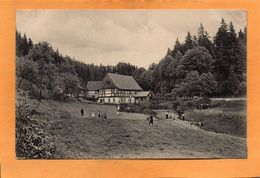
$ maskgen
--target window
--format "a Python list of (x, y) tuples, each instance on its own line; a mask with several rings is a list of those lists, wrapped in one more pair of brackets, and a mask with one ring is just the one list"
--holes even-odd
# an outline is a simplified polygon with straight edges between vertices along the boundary
[(113, 98), (113, 103), (115, 103), (115, 98)]
[(112, 96), (115, 96), (116, 91), (114, 90), (116, 89), (112, 89)]
[(110, 103), (110, 99), (108, 99), (108, 103)]

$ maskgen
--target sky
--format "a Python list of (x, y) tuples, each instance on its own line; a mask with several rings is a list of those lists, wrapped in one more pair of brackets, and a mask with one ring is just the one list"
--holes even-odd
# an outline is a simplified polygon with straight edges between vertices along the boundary
[(115, 65), (119, 62), (128, 62), (139, 67), (143, 67), (147, 68), (153, 62), (158, 63), (166, 54), (168, 48), (172, 49), (177, 38), (182, 42), (189, 31), (192, 35), (196, 35), (201, 22), (212, 39), (216, 32), (223, 17), (228, 24), (231, 20), (237, 32), (246, 26), (246, 10), (73, 10), (18, 10), (16, 13), (16, 27), (19, 32), (24, 33), (36, 43), (42, 41), (46, 41), (50, 43), (54, 49), (58, 49), (61, 54), (73, 57), (77, 60), (87, 63), (93, 63), (99, 65)]

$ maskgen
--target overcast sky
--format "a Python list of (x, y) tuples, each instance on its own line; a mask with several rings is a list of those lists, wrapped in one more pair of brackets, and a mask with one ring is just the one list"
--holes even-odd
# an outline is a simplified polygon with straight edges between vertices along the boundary
[(121, 61), (128, 62), (135, 65), (147, 68), (153, 62), (158, 63), (165, 55), (168, 48), (172, 49), (177, 36), (182, 43), (188, 31), (193, 35), (197, 33), (198, 28), (201, 22), (212, 38), (220, 25), (221, 18), (225, 19), (228, 24), (231, 20), (237, 31), (246, 27), (246, 11), (240, 10), (234, 10), (230, 11), (224, 10), (220, 11), (212, 10), (84, 10), (80, 11), (58, 10), (17, 10), (16, 20), (17, 30), (24, 33), (36, 43), (40, 41), (46, 41), (50, 43), (54, 49), (58, 49), (64, 55), (68, 55), (86, 63), (90, 63), (108, 65), (114, 65)]

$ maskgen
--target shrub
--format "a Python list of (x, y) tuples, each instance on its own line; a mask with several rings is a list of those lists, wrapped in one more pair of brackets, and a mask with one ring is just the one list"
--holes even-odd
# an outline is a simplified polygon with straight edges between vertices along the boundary
[(172, 102), (171, 101), (159, 100), (153, 100), (151, 104), (151, 108), (154, 109), (168, 109), (172, 107)]
[(68, 111), (64, 110), (61, 110), (60, 113), (60, 118), (63, 119), (71, 119), (71, 115)]
[(155, 116), (156, 116), (157, 113), (151, 110), (151, 104), (147, 103), (142, 103), (140, 104), (120, 104), (120, 111), (125, 112), (131, 112), (138, 113), (149, 114), (147, 115), (151, 114)]
[(246, 89), (247, 91), (246, 82), (241, 82), (239, 86), (239, 90), (238, 88), (239, 92), (239, 94), (243, 96), (246, 95)]
[(24, 92), (19, 90), (17, 91), (16, 106), (16, 153), (17, 157), (22, 158), (32, 158), (36, 159), (47, 158), (53, 158), (56, 148), (54, 142), (50, 136), (41, 129), (45, 126), (37, 116), (39, 115), (33, 115), (32, 112), (34, 110), (32, 106), (28, 104), (27, 99), (28, 101), (28, 95)]
[(223, 100), (212, 100), (211, 102), (211, 106), (212, 108), (217, 107), (225, 107), (240, 108), (245, 108), (246, 104), (246, 101), (238, 100), (233, 100), (229, 101)]
[(90, 97), (85, 98), (90, 101), (97, 102), (98, 99), (96, 98)]

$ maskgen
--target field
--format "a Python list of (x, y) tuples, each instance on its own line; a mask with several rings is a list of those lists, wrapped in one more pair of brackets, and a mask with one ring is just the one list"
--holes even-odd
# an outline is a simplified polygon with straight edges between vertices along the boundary
[(186, 120), (196, 122), (202, 122), (203, 124), (203, 129), (209, 131), (228, 134), (241, 137), (246, 138), (246, 102), (244, 101), (232, 101), (224, 103), (221, 103), (221, 105), (217, 107), (203, 110), (190, 110), (185, 112)]
[[(232, 135), (206, 131), (195, 126), (191, 126), (185, 122), (180, 120), (168, 120), (164, 119), (163, 111), (158, 111), (158, 118), (154, 119), (154, 126), (149, 126), (145, 114), (129, 113), (121, 113), (117, 115), (115, 106), (107, 105), (100, 105), (76, 101), (64, 102), (47, 101), (43, 100), (37, 106), (38, 117), (48, 123), (48, 127), (43, 128), (49, 133), (54, 140), (57, 147), (55, 158), (62, 159), (108, 158), (247, 158), (246, 143), (246, 139), (244, 138)], [(98, 111), (106, 114), (108, 118), (100, 118), (96, 116)], [(85, 111), (84, 117), (81, 116), (80, 111), (83, 107)], [(95, 117), (90, 116), (93, 111), (95, 113)], [(32, 104), (38, 101), (31, 100)]]

